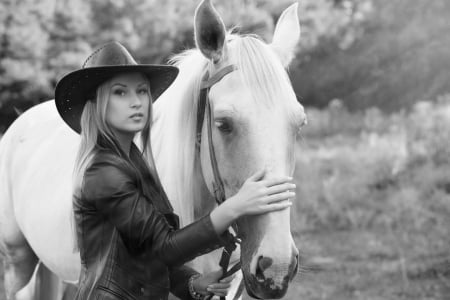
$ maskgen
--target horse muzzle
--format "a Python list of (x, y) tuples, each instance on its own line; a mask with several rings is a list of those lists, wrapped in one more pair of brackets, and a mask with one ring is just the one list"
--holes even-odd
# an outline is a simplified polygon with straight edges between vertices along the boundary
[(273, 259), (269, 257), (260, 256), (256, 258), (257, 260), (255, 272), (251, 272), (247, 275), (244, 269), (244, 278), (247, 292), (252, 297), (258, 299), (279, 299), (285, 296), (290, 283), (297, 273), (299, 261), (298, 251), (294, 246), (292, 255), (289, 263), (275, 264)]

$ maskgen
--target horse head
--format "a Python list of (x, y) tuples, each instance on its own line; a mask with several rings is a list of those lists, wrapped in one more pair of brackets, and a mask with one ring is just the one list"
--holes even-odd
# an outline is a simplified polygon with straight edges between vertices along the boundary
[[(266, 168), (266, 177), (293, 174), (295, 163), (295, 147), (299, 129), (305, 122), (306, 118), (303, 108), (297, 100), (285, 68), (289, 65), (299, 38), (300, 32), (296, 3), (287, 9), (277, 23), (272, 43), (267, 44), (253, 35), (228, 34), (221, 18), (209, 1), (205, 0), (197, 8), (195, 18), (195, 37), (197, 49), (188, 50), (174, 57), (173, 62), (181, 69), (178, 77), (165, 93), (154, 104), (152, 132), (152, 145), (157, 169), (164, 187), (176, 213), (180, 215), (182, 225), (188, 224), (198, 217), (207, 213), (214, 207), (215, 173), (219, 173), (226, 199), (236, 193), (246, 178), (258, 169)], [(248, 293), (259, 298), (280, 298), (286, 293), (288, 285), (296, 273), (298, 262), (298, 252), (290, 232), (290, 209), (257, 216), (242, 217), (237, 223), (238, 233), (242, 240), (241, 251), (242, 269)], [(198, 110), (205, 79), (208, 85), (207, 94), (210, 116), (199, 117)], [(196, 267), (201, 271), (211, 270), (219, 261), (212, 259), (213, 254), (201, 262), (210, 265), (206, 268), (197, 262)], [(214, 149), (217, 170), (213, 171), (210, 149)]]
[[(300, 33), (296, 3), (285, 10), (277, 23), (272, 44), (267, 44), (254, 36), (239, 36), (227, 35), (222, 19), (208, 0), (204, 0), (197, 9), (195, 19), (195, 38), (197, 47), (209, 61), (207, 68), (209, 78), (216, 76), (215, 80), (209, 83), (208, 98), (211, 114), (211, 122), (204, 121), (201, 133), (200, 160), (202, 173), (209, 191), (213, 194), (217, 188), (210, 156), (213, 150), (225, 193), (226, 199), (236, 193), (250, 174), (264, 167), (267, 171), (266, 177), (281, 175), (292, 175), (294, 171), (296, 139), (300, 128), (306, 120), (303, 108), (297, 101), (285, 69), (292, 59)], [(297, 272), (298, 260), (298, 252), (290, 232), (290, 210), (287, 209), (258, 216), (247, 216), (237, 222), (237, 234), (242, 238), (241, 251), (242, 268), (247, 290), (250, 295), (260, 298), (280, 298), (285, 295), (289, 283)], [(224, 68), (231, 65), (235, 71), (223, 73)], [(208, 145), (208, 133), (213, 147)]]

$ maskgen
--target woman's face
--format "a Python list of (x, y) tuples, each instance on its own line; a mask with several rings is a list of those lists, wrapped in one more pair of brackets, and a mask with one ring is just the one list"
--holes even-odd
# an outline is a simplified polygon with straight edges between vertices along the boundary
[(147, 79), (140, 73), (123, 73), (112, 78), (108, 101), (106, 109), (106, 114), (105, 118), (107, 123), (115, 133), (122, 135), (127, 134), (133, 135), (144, 128), (149, 118), (149, 105), (151, 105), (150, 87)]

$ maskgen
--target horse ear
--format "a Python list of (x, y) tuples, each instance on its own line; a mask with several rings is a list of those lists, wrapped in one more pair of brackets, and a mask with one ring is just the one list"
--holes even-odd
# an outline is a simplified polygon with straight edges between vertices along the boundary
[(219, 62), (224, 55), (225, 50), (224, 48), (226, 32), (225, 26), (219, 14), (212, 5), (211, 0), (203, 0), (196, 9), (194, 20), (195, 41), (198, 49), (202, 52), (204, 56), (210, 59), (215, 63)]
[(294, 3), (286, 9), (282, 13), (277, 22), (274, 33), (273, 40), (271, 46), (279, 56), (284, 66), (287, 67), (290, 63), (294, 57), (295, 53), (296, 47), (300, 39), (300, 33), (301, 33), (299, 20), (298, 15), (298, 3)]

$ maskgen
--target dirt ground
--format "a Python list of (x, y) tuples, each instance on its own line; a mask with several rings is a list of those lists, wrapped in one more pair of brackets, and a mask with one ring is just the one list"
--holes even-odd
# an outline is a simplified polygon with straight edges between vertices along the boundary
[[(416, 240), (416, 245), (405, 245), (401, 243), (399, 238), (400, 232), (364, 231), (354, 231), (311, 232), (298, 234), (294, 237), (303, 257), (302, 269), (291, 284), (285, 299), (292, 300), (302, 299), (309, 300), (450, 300), (450, 252), (449, 241), (436, 241), (432, 248), (436, 249), (435, 253), (426, 252), (422, 256), (421, 252), (411, 253), (400, 249), (416, 249), (420, 241)], [(0, 300), (5, 299), (3, 285), (0, 289)], [(3, 270), (0, 270), (0, 278), (3, 283)], [(246, 300), (252, 298), (244, 296)]]

